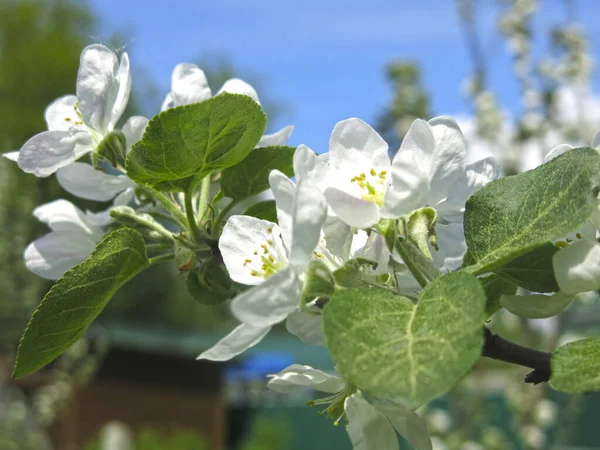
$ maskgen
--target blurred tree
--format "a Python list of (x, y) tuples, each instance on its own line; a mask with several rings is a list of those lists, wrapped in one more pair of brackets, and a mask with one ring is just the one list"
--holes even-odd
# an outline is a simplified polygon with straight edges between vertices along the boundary
[(392, 86), (393, 93), (391, 101), (378, 118), (376, 127), (390, 146), (390, 151), (396, 151), (405, 133), (416, 118), (430, 118), (430, 105), (429, 96), (422, 86), (422, 78), (420, 68), (413, 62), (398, 60), (388, 64), (386, 70), (386, 77)]
[[(67, 0), (3, 0), (0, 4), (0, 153), (18, 149), (27, 139), (46, 128), (43, 116), (44, 108), (57, 97), (74, 91), (80, 51), (88, 39), (96, 21), (85, 1)], [(45, 231), (45, 226), (34, 221), (30, 214), (35, 206), (59, 197), (59, 187), (54, 179), (41, 179), (23, 173), (15, 167), (14, 163), (0, 158), (0, 270), (0, 290), (2, 294), (0, 305), (0, 347), (3, 343), (12, 346), (21, 333), (32, 308), (36, 306), (48, 284), (24, 268), (22, 252), (26, 244)]]

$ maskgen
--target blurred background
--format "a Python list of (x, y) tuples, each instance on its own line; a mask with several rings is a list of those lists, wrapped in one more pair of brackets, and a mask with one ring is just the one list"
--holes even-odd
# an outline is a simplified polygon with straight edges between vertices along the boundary
[[(43, 110), (56, 97), (74, 92), (80, 53), (84, 46), (98, 41), (131, 56), (134, 89), (127, 114), (155, 115), (170, 87), (171, 71), (180, 61), (198, 64), (207, 74), (214, 93), (232, 75), (244, 79), (256, 88), (269, 118), (269, 131), (294, 124), (290, 145), (306, 144), (318, 152), (325, 152), (335, 122), (358, 116), (376, 128), (396, 151), (413, 118), (450, 114), (458, 119), (468, 141), (471, 161), (492, 155), (502, 159), (505, 175), (536, 167), (549, 149), (558, 144), (588, 145), (600, 125), (600, 75), (595, 64), (600, 41), (600, 3), (595, 0), (376, 0), (361, 3), (336, 0), (306, 0), (301, 3), (270, 0), (169, 1), (163, 2), (100, 0), (0, 0), (0, 152), (16, 150), (30, 137), (44, 129)], [(9, 380), (15, 348), (30, 315), (50, 285), (26, 270), (21, 255), (26, 244), (48, 231), (30, 215), (35, 206), (62, 196), (87, 209), (100, 210), (109, 205), (81, 201), (62, 191), (54, 178), (40, 179), (22, 173), (12, 162), (1, 158), (0, 169), (0, 450), (252, 450), (351, 449), (346, 433), (305, 405), (315, 392), (283, 397), (265, 389), (265, 376), (298, 362), (329, 371), (335, 369), (325, 349), (308, 347), (282, 329), (273, 331), (261, 344), (231, 363), (195, 362), (195, 357), (229, 331), (234, 324), (225, 305), (207, 306), (196, 303), (187, 293), (185, 280), (168, 267), (153, 266), (119, 292), (86, 337), (47, 369), (17, 382)], [(521, 383), (526, 370), (484, 360), (451, 393), (420, 412), (427, 418), (437, 450), (521, 449), (600, 449), (597, 419), (600, 409), (600, 395), (558, 395), (543, 384), (535, 387)], [(597, 294), (590, 292), (553, 320), (525, 321), (505, 311), (494, 316), (492, 328), (504, 337), (545, 350), (576, 337), (599, 333), (600, 305)]]

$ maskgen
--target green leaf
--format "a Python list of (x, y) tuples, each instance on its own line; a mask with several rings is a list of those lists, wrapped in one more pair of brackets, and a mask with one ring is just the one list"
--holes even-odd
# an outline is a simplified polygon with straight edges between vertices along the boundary
[(268, 200), (253, 204), (244, 211), (243, 214), (244, 215), (255, 217), (259, 219), (264, 220), (270, 221), (274, 223), (278, 223), (277, 218), (276, 204), (275, 200)]
[(266, 117), (259, 105), (249, 97), (243, 95), (224, 93), (203, 102), (169, 109), (151, 119), (144, 133), (142, 140), (135, 144), (128, 156), (126, 165), (128, 176), (135, 181), (162, 190), (184, 190), (190, 183), (194, 183), (212, 171), (224, 169), (240, 162), (250, 153), (261, 137), (266, 124)]
[(309, 264), (308, 268), (305, 273), (305, 278), (302, 296), (310, 302), (317, 297), (328, 296), (334, 293), (335, 289), (335, 281), (333, 275), (325, 263), (319, 260), (312, 260)]
[(543, 293), (558, 292), (559, 288), (554, 273), (552, 261), (553, 256), (559, 249), (551, 243), (547, 243), (531, 252), (514, 259), (496, 271), (501, 277), (506, 279), (518, 286), (530, 291)]
[(187, 284), (188, 291), (193, 298), (199, 302), (206, 305), (217, 305), (234, 296), (233, 284), (226, 270), (222, 265), (218, 265), (211, 262), (203, 265), (197, 270), (193, 270), (188, 273)]
[(528, 295), (505, 295), (500, 298), (500, 305), (512, 313), (521, 317), (531, 319), (537, 319), (551, 317), (560, 313), (570, 304), (573, 299), (574, 295), (559, 292), (553, 295), (536, 294)]
[(489, 317), (501, 308), (500, 301), (499, 301), (502, 295), (511, 295), (515, 294), (517, 290), (517, 286), (507, 280), (501, 278), (495, 274), (486, 274), (478, 279), (483, 286), (486, 297), (486, 316)]
[(551, 376), (550, 383), (556, 389), (563, 392), (574, 393), (582, 393), (600, 390), (600, 337), (591, 337), (564, 345), (558, 348), (552, 356), (551, 363)]
[(323, 327), (327, 345), (339, 371), (350, 383), (375, 396), (401, 397), (408, 402), (407, 406), (415, 408), (448, 391), (472, 366), (479, 359), (483, 338), (483, 324), (485, 320), (485, 296), (483, 288), (477, 279), (466, 273), (458, 272), (443, 275), (426, 286), (419, 297), (418, 303), (414, 304), (407, 298), (382, 289), (348, 289), (334, 294), (324, 308)]
[(348, 260), (341, 268), (339, 268), (332, 273), (335, 281), (339, 286), (347, 288), (361, 288), (380, 287), (380, 285), (377, 281), (375, 275), (371, 275), (365, 272), (377, 265), (376, 263), (362, 258)]
[(464, 259), (472, 265), (466, 268), (470, 273), (480, 274), (494, 270), (514, 259), (547, 243), (565, 236), (579, 227), (590, 217), (597, 206), (597, 198), (600, 182), (600, 155), (592, 148), (582, 148), (569, 151), (533, 170), (518, 175), (500, 179), (488, 184), (469, 199), (466, 205), (464, 220), (465, 236), (469, 251)]
[(52, 287), (35, 311), (21, 340), (18, 352), (13, 377), (19, 378), (34, 372), (54, 360), (81, 337), (92, 322), (102, 311), (117, 290), (126, 282), (148, 266), (144, 241), (139, 233), (132, 229), (124, 228), (112, 232), (102, 241), (87, 259), (64, 274)]
[(234, 166), (225, 169), (222, 173), (220, 184), (224, 195), (238, 201), (251, 197), (260, 193), (269, 188), (269, 175), (272, 170), (278, 170), (290, 177), (294, 176), (293, 167), (293, 159), (295, 147), (281, 146), (279, 147), (273, 147), (257, 148), (251, 151), (249, 155), (242, 161)]

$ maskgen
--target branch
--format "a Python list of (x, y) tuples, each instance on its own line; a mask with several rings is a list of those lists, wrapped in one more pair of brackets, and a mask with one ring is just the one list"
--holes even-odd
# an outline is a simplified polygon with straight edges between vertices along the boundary
[(506, 340), (497, 335), (492, 334), (490, 330), (484, 327), (484, 335), (485, 339), (482, 351), (482, 356), (534, 369), (533, 371), (526, 375), (524, 381), (527, 383), (537, 384), (549, 381), (551, 374), (551, 353), (542, 352), (537, 350), (521, 346), (512, 342)]

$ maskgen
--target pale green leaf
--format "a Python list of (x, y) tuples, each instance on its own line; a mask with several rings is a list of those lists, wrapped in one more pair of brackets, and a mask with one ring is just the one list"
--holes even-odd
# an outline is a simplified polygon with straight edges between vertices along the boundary
[(505, 295), (500, 298), (500, 305), (512, 313), (521, 317), (529, 319), (538, 319), (551, 317), (560, 313), (573, 301), (574, 294), (566, 294), (559, 292), (553, 295), (536, 294), (528, 295)]
[(251, 151), (249, 155), (242, 161), (234, 166), (228, 168), (223, 171), (220, 182), (221, 189), (224, 195), (238, 201), (251, 197), (260, 193), (269, 188), (269, 175), (272, 170), (278, 170), (289, 177), (294, 176), (293, 165), (294, 147), (281, 146), (279, 147), (273, 147), (257, 148)]
[(239, 163), (248, 155), (258, 142), (263, 133), (266, 123), (266, 117), (259, 105), (249, 97), (243, 95), (224, 93), (203, 102), (169, 109), (151, 119), (144, 133), (142, 140), (135, 144), (127, 158), (127, 173), (130, 178), (139, 183), (163, 190), (184, 190), (190, 182), (195, 182), (212, 171), (221, 170)]
[(551, 243), (548, 243), (524, 255), (517, 257), (497, 270), (496, 273), (518, 286), (533, 292), (547, 293), (554, 292), (558, 292), (559, 288), (554, 273), (552, 259), (554, 255), (559, 249)]
[(547, 243), (563, 237), (580, 226), (590, 217), (597, 207), (597, 196), (600, 183), (600, 155), (592, 148), (582, 148), (569, 151), (533, 170), (517, 175), (500, 179), (486, 185), (467, 201), (464, 219), (465, 236), (468, 247), (465, 262), (472, 265), (466, 268), (469, 272), (479, 274), (491, 271)]
[(52, 361), (61, 354), (81, 337), (92, 322), (102, 311), (119, 287), (148, 266), (144, 241), (139, 233), (131, 229), (125, 228), (114, 231), (105, 238), (88, 258), (64, 274), (52, 287), (35, 311), (21, 340), (18, 352), (13, 377), (19, 378), (36, 371)]
[(582, 393), (600, 390), (600, 337), (593, 337), (569, 343), (558, 348), (554, 353), (551, 360), (551, 376), (550, 383), (556, 389), (563, 392), (574, 393)]
[(410, 407), (417, 407), (448, 391), (472, 366), (479, 359), (483, 338), (483, 326), (485, 319), (485, 293), (479, 281), (467, 273), (458, 272), (443, 275), (427, 285), (420, 295), (417, 305), (407, 298), (383, 289), (347, 289), (334, 294), (324, 308), (323, 323), (326, 342), (339, 372), (351, 383), (370, 394), (404, 399)]
[(518, 287), (509, 281), (502, 278), (495, 274), (486, 274), (478, 279), (483, 286), (486, 297), (486, 315), (489, 317), (501, 308), (500, 301), (501, 296), (506, 295), (514, 295)]

